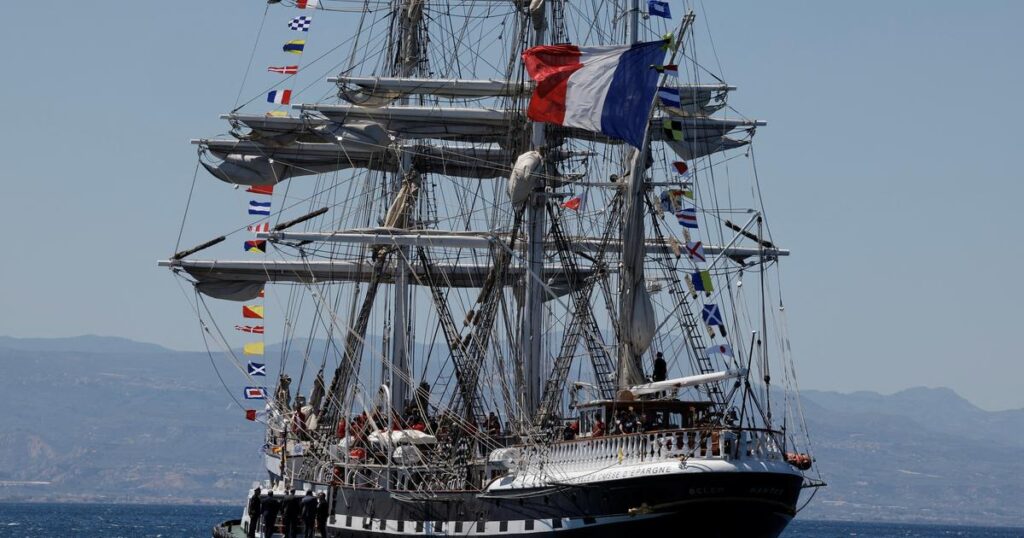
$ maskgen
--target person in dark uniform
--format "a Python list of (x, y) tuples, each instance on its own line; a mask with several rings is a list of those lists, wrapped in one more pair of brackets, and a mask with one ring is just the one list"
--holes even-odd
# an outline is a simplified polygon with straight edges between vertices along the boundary
[(327, 538), (326, 524), (331, 510), (324, 492), (319, 492), (316, 510), (316, 522), (318, 531), (322, 538)]
[(663, 357), (662, 352), (657, 352), (655, 358), (653, 367), (652, 380), (655, 382), (664, 381), (667, 377), (667, 365)]
[(249, 517), (249, 521), (247, 529), (247, 538), (254, 538), (259, 523), (261, 512), (261, 490), (258, 486), (254, 491), (252, 496), (249, 501), (247, 511)]
[(295, 495), (295, 491), (293, 488), (286, 497), (284, 501), (283, 511), (284, 521), (284, 534), (285, 538), (297, 538), (297, 529), (300, 516), (301, 506), (301, 498)]
[(267, 497), (261, 501), (261, 517), (263, 525), (263, 537), (270, 538), (275, 531), (277, 517), (281, 507), (281, 503), (273, 495), (273, 491), (268, 491)]
[(305, 495), (301, 501), (301, 514), (304, 530), (304, 538), (314, 538), (315, 530), (315, 524), (317, 505), (317, 500), (313, 495), (312, 490), (307, 490)]

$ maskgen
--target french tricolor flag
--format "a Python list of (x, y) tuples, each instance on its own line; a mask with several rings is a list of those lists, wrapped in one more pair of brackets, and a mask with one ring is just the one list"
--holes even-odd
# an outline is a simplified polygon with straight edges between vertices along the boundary
[(266, 100), (270, 103), (288, 105), (286, 104), (290, 104), (292, 90), (288, 89), (284, 90), (274, 90), (269, 92)]
[(532, 120), (599, 132), (637, 147), (641, 147), (651, 107), (657, 88), (658, 72), (650, 66), (663, 64), (666, 40), (622, 46), (580, 47), (568, 44), (533, 47), (524, 51), (522, 57), (528, 73), (537, 84), (528, 108), (528, 117)]

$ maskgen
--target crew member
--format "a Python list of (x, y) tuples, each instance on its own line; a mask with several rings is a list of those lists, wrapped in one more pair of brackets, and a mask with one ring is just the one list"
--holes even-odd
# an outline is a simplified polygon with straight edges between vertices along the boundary
[(271, 537), (276, 531), (276, 520), (282, 504), (273, 496), (273, 491), (268, 491), (267, 497), (261, 503), (261, 517), (263, 524), (263, 537)]
[(326, 524), (330, 513), (330, 508), (328, 501), (324, 492), (319, 492), (316, 510), (316, 522), (318, 531), (320, 534), (321, 538), (327, 538)]
[(317, 508), (317, 500), (313, 495), (312, 490), (307, 490), (305, 495), (301, 501), (301, 514), (304, 530), (304, 538), (314, 538), (315, 532), (315, 527)]
[(283, 507), (284, 525), (284, 534), (285, 538), (297, 538), (297, 529), (301, 508), (301, 499), (295, 495), (295, 491), (293, 488), (285, 498)]
[(652, 378), (654, 382), (664, 381), (667, 377), (667, 366), (662, 353), (657, 351), (654, 362)]
[(259, 523), (261, 512), (261, 490), (258, 486), (254, 491), (252, 496), (249, 501), (247, 511), (249, 517), (249, 521), (247, 529), (247, 538), (254, 538)]
[(501, 435), (501, 425), (499, 419), (493, 411), (489, 413), (487, 421), (487, 427), (488, 433), (491, 437), (496, 438)]
[(594, 423), (592, 430), (592, 437), (600, 437), (605, 435), (605, 424), (600, 417), (597, 417)]

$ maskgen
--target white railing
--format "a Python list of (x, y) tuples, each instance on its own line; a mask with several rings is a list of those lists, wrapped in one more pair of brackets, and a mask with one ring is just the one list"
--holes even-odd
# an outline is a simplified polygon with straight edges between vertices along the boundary
[(551, 465), (565, 469), (603, 467), (616, 464), (628, 465), (685, 459), (782, 459), (782, 453), (776, 441), (776, 432), (752, 429), (690, 429), (584, 438), (555, 443), (541, 458), (545, 465)]

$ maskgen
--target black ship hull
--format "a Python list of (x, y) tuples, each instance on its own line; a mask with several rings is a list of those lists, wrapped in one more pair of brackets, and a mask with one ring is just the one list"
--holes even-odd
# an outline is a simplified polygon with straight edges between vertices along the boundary
[(774, 472), (710, 472), (641, 477), (581, 485), (553, 486), (546, 488), (506, 490), (499, 493), (437, 493), (427, 500), (423, 494), (343, 487), (334, 488), (335, 510), (327, 525), (329, 537), (410, 536), (435, 535), (521, 537), (547, 535), (601, 537), (629, 537), (626, 533), (669, 530), (709, 537), (731, 537), (766, 538), (779, 536), (795, 514), (802, 480), (799, 475)]

